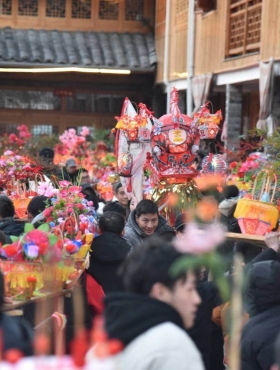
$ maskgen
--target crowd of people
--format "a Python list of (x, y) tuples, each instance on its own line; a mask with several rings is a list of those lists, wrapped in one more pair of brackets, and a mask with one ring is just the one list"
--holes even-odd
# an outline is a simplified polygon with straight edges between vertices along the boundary
[[(108, 338), (119, 340), (123, 346), (122, 351), (110, 357), (113, 368), (125, 370), (220, 370), (230, 368), (231, 348), (230, 316), (231, 300), (224, 301), (206, 266), (185, 271), (174, 277), (170, 273), (170, 267), (184, 255), (176, 249), (176, 241), (184, 237), (184, 231), (189, 222), (188, 215), (184, 213), (177, 215), (174, 225), (169, 225), (164, 217), (160, 215), (157, 204), (146, 198), (137, 203), (135, 199), (129, 199), (121, 183), (114, 183), (114, 199), (108, 203), (101, 199), (91, 183), (89, 172), (79, 168), (75, 160), (70, 158), (60, 173), (52, 168), (46, 175), (58, 177), (80, 185), (86, 198), (92, 200), (98, 216), (98, 231), (93, 240), (90, 251), (89, 265), (78, 283), (83, 292), (84, 326), (90, 329), (94, 318), (102, 313)], [(243, 322), (240, 346), (241, 370), (280, 370), (280, 272), (278, 231), (266, 235), (266, 248), (243, 242), (226, 241), (216, 250), (225, 260), (224, 275), (229, 281), (229, 287), (235, 274), (234, 255), (239, 252), (242, 257), (242, 264), (247, 280), (242, 292), (244, 299), (243, 315), (239, 318)], [(0, 321), (4, 350), (17, 348), (27, 356), (32, 355), (32, 341), (35, 330), (34, 307), (29, 305), (24, 308), (23, 318), (12, 318), (1, 312)], [(217, 211), (215, 215), (228, 231), (237, 233), (241, 232), (234, 214), (239, 195), (238, 187), (231, 185), (224, 188), (221, 194), (215, 189), (201, 194), (200, 201), (209, 199), (216, 205)], [(0, 241), (2, 245), (11, 242), (11, 236), (20, 236), (24, 229), (24, 222), (15, 218), (15, 210), (12, 200), (5, 195), (0, 195)], [(36, 225), (43, 221), (41, 216), (48, 198), (44, 196), (35, 196), (28, 205), (27, 218)], [(65, 298), (65, 311), (67, 315), (66, 341), (67, 347), (73, 337), (74, 326), (72, 304), (69, 298)], [(94, 370), (100, 361), (91, 348), (87, 354), (87, 360)], [(3, 305), (5, 294), (4, 279), (0, 274), (0, 298)], [(41, 154), (50, 166), (53, 158), (51, 151), (45, 151)], [(197, 221), (202, 222), (197, 215)]]

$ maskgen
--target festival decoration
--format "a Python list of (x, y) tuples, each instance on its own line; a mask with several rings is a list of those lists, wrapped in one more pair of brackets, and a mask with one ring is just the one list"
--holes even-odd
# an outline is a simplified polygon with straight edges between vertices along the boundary
[(116, 135), (115, 142), (115, 150), (118, 161), (118, 172), (121, 178), (122, 184), (129, 197), (136, 198), (139, 202), (143, 196), (142, 188), (143, 168), (146, 154), (150, 149), (150, 134), (152, 126), (151, 122), (152, 114), (143, 103), (138, 104), (138, 113), (134, 108), (134, 107), (127, 97), (124, 102), (120, 118), (116, 117), (118, 121), (116, 128), (112, 130)]
[(154, 118), (154, 125), (151, 136), (152, 153), (148, 153), (147, 160), (147, 166), (154, 174), (154, 186), (160, 181), (164, 180), (169, 184), (183, 183), (192, 177), (196, 177), (197, 173), (194, 164), (195, 155), (198, 148), (200, 138), (196, 123), (188, 116), (181, 114), (178, 105), (178, 91), (174, 88), (171, 94), (171, 113), (163, 116), (158, 120)]
[(219, 154), (214, 154), (210, 153), (209, 155), (203, 158), (201, 165), (201, 173), (204, 174), (216, 174), (223, 175), (226, 173), (227, 169), (227, 163), (223, 155)]
[[(246, 198), (240, 199), (237, 203), (236, 211), (234, 215), (238, 220), (242, 233), (253, 235), (264, 235), (276, 227), (279, 217), (278, 208), (273, 203), (275, 195), (277, 183), (277, 177), (266, 172), (261, 173), (255, 178), (254, 186), (250, 198), (252, 199)], [(254, 198), (257, 192), (259, 193), (259, 200), (255, 200)], [(272, 182), (274, 184), (271, 198), (270, 195)], [(260, 184), (258, 181), (261, 175)], [(260, 188), (258, 191), (258, 185)]]
[(211, 114), (208, 108), (207, 107), (209, 103), (207, 102), (202, 108), (200, 112), (194, 114), (194, 120), (196, 120), (198, 125), (199, 134), (201, 139), (215, 139), (219, 130), (219, 126), (218, 126), (222, 119), (222, 115), (221, 110), (217, 111), (215, 114)]

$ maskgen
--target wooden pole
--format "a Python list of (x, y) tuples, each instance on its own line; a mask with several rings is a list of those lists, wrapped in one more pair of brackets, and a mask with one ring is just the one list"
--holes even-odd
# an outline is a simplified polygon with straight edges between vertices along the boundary
[(233, 277), (233, 286), (231, 300), (231, 316), (230, 345), (229, 362), (230, 366), (230, 370), (240, 370), (240, 347), (241, 335), (243, 323), (243, 305), (242, 298), (243, 276), (243, 267), (241, 266), (242, 260), (241, 255), (237, 254), (234, 259), (235, 273)]

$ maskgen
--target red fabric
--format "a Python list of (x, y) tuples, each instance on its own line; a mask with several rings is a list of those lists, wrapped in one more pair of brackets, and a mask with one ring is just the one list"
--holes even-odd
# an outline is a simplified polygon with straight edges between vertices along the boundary
[(94, 311), (94, 313), (101, 314), (103, 311), (103, 299), (105, 295), (105, 294), (102, 288), (91, 275), (87, 273), (86, 276), (86, 285), (87, 301), (90, 308), (90, 309)]

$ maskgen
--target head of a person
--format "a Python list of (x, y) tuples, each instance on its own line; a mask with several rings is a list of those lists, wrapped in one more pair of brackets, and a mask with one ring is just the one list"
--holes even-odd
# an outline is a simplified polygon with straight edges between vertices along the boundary
[(134, 198), (130, 198), (132, 199), (129, 199), (127, 207), (128, 207), (128, 209), (129, 213), (136, 209), (136, 207), (138, 203), (136, 199)]
[(77, 170), (78, 167), (76, 162), (75, 159), (71, 158), (67, 160), (65, 165), (66, 171), (70, 174), (74, 174)]
[(54, 150), (50, 148), (46, 147), (43, 147), (39, 152), (39, 156), (42, 161), (48, 163), (52, 163), (54, 158)]
[(276, 305), (280, 305), (280, 297), (279, 293), (280, 289), (280, 263), (276, 261), (261, 261), (263, 262), (254, 263), (250, 268), (247, 276), (246, 289), (246, 310), (249, 314), (252, 317), (262, 312), (264, 312)]
[(13, 203), (11, 199), (5, 195), (0, 195), (0, 219), (11, 218), (13, 218), (15, 214), (15, 208)]
[(87, 170), (83, 169), (80, 174), (80, 184), (90, 184), (90, 178), (89, 174)]
[(110, 232), (118, 235), (122, 235), (124, 230), (125, 222), (124, 217), (118, 213), (112, 211), (108, 211), (104, 213), (103, 214), (99, 220), (99, 229), (101, 234), (105, 233), (106, 232)]
[(116, 197), (118, 202), (124, 207), (127, 207), (128, 201), (129, 200), (127, 195), (121, 183), (119, 182), (120, 183), (116, 183), (113, 188), (115, 197)]
[(32, 199), (28, 205), (27, 210), (27, 217), (29, 222), (33, 222), (32, 221), (38, 214), (42, 213), (45, 209), (46, 208), (50, 206), (50, 204), (48, 204), (49, 198), (45, 196), (41, 195), (40, 196), (36, 196), (32, 198)]
[(120, 274), (126, 291), (133, 293), (145, 295), (163, 302), (171, 306), (178, 312), (182, 319), (186, 328), (190, 328), (193, 325), (197, 308), (201, 301), (196, 289), (196, 277), (194, 272), (190, 271), (182, 273), (173, 278), (170, 272), (170, 268), (182, 255), (175, 249), (171, 243), (164, 242), (161, 238), (153, 237), (145, 241), (145, 243), (139, 247), (135, 247), (124, 262), (120, 270)]
[(272, 367), (271, 370), (280, 370), (280, 332), (276, 340), (275, 345), (275, 351), (274, 349), (275, 357), (275, 363)]
[(178, 215), (175, 220), (174, 228), (176, 232), (177, 237), (181, 237), (183, 235), (185, 228), (187, 224), (187, 217), (185, 213), (182, 213)]
[(135, 211), (135, 220), (138, 225), (139, 228), (148, 236), (153, 235), (156, 230), (158, 226), (159, 222), (159, 213), (157, 205), (152, 200), (144, 199), (137, 204)]
[(239, 190), (237, 186), (235, 185), (229, 185), (225, 187), (223, 191), (223, 195), (225, 199), (229, 199), (238, 197), (239, 195)]
[(126, 212), (125, 208), (118, 203), (119, 202), (113, 202), (113, 201), (106, 204), (103, 209), (103, 213), (110, 211), (111, 212), (115, 212), (119, 214), (124, 218), (126, 218)]

